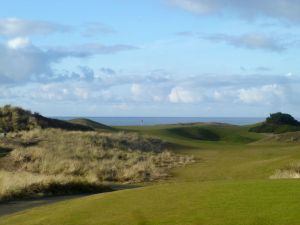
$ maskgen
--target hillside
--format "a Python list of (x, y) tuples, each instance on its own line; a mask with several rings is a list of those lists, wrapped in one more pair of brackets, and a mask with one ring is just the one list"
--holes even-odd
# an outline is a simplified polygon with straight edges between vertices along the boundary
[(98, 131), (104, 131), (106, 130), (111, 131), (115, 130), (115, 129), (111, 127), (94, 121), (89, 119), (83, 118), (77, 118), (75, 119), (74, 119), (67, 121), (73, 124), (76, 124), (86, 126)]
[(294, 132), (289, 132), (277, 134), (274, 134), (268, 135), (264, 138), (255, 143), (275, 143), (279, 144), (294, 143), (299, 143), (300, 141), (300, 131), (296, 131)]
[(63, 195), (89, 193), (98, 193), (111, 190), (110, 186), (114, 184), (148, 182), (169, 178), (171, 168), (188, 164), (193, 162), (192, 157), (176, 155), (166, 149), (166, 143), (158, 138), (148, 137), (131, 132), (119, 132), (115, 129), (87, 119), (77, 119), (70, 121), (65, 121), (48, 118), (19, 107), (5, 106), (0, 109), (0, 152), (0, 202), (8, 200), (44, 196)]
[(300, 131), (300, 122), (295, 119), (291, 115), (282, 113), (278, 112), (280, 113), (275, 113), (270, 115), (265, 121), (266, 122), (261, 123), (250, 128), (249, 131), (253, 132), (262, 133), (282, 133), (289, 132)]
[(177, 155), (169, 151), (165, 147), (165, 143), (161, 139), (139, 135), (135, 133), (113, 132), (96, 132), (66, 131), (55, 129), (36, 129), (31, 131), (11, 132), (7, 134), (5, 138), (0, 138), (0, 154), (2, 146), (8, 150), (3, 149), (3, 154), (0, 160), (0, 202), (2, 200), (40, 196), (83, 193), (89, 192), (93, 193), (108, 189), (103, 184), (114, 183), (131, 183), (146, 182), (164, 179), (170, 176), (169, 170), (174, 167), (181, 166), (194, 161), (191, 157)]
[(250, 143), (256, 141), (261, 138), (261, 134), (252, 133), (248, 131), (248, 127), (244, 126), (237, 126), (228, 124), (216, 123), (194, 123), (192, 124), (185, 124), (163, 125), (140, 127), (134, 126), (130, 127), (122, 127), (119, 129), (144, 133), (151, 135), (158, 136), (171, 143), (178, 143), (179, 148), (182, 144), (192, 145), (195, 143), (233, 143), (237, 144), (242, 143)]
[(69, 123), (70, 122), (45, 117), (37, 113), (33, 113), (29, 110), (25, 110), (19, 107), (15, 107), (8, 105), (0, 108), (0, 132), (5, 133), (9, 132), (13, 132), (25, 130), (30, 130), (38, 128), (44, 129), (47, 128), (54, 128), (66, 130), (83, 131), (90, 131), (94, 130), (93, 128), (83, 124)]

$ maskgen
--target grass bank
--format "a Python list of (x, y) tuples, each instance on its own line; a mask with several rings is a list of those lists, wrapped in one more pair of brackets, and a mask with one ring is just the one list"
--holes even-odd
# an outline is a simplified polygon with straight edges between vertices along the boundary
[(9, 133), (5, 138), (0, 141), (4, 145), (12, 150), (6, 156), (1, 158), (0, 163), (0, 200), (12, 199), (26, 197), (33, 197), (41, 195), (74, 194), (81, 193), (91, 193), (106, 191), (105, 187), (111, 183), (135, 183), (146, 182), (164, 179), (170, 176), (169, 170), (174, 167), (185, 165), (194, 161), (190, 157), (178, 155), (166, 150), (164, 142), (157, 138), (147, 137), (132, 133), (117, 132), (111, 133), (68, 131), (53, 129), (48, 129), (42, 130), (25, 131), (14, 133)]

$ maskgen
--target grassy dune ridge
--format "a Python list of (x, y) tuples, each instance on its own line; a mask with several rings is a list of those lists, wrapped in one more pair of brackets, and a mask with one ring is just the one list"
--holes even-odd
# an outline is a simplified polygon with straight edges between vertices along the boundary
[[(125, 183), (133, 183), (153, 181), (169, 177), (169, 170), (176, 166), (184, 165), (193, 161), (191, 157), (176, 155), (165, 149), (165, 143), (157, 138), (147, 137), (132, 133), (126, 133), (122, 132), (114, 133), (86, 132), (73, 131), (73, 132), (54, 129), (47, 129), (43, 130), (37, 129), (36, 130), (17, 132), (19, 133), (10, 133), (1, 142), (12, 149), (9, 154), (1, 159), (0, 164), (0, 180), (2, 181), (0, 187), (0, 199), (9, 199), (17, 197), (28, 197), (43, 194), (52, 194), (49, 187), (55, 187), (62, 190), (64, 186), (75, 186), (81, 184), (83, 191), (91, 189), (89, 192), (95, 192), (103, 188), (103, 184), (110, 182)], [(54, 194), (60, 190), (53, 190)], [(74, 187), (74, 193), (78, 192)], [(61, 184), (61, 189), (57, 186)]]
[(73, 123), (61, 120), (49, 118), (43, 116), (37, 113), (33, 113), (29, 110), (26, 110), (22, 108), (9, 105), (4, 105), (6, 106), (0, 107), (0, 132), (2, 133), (22, 131), (26, 130), (26, 131), (38, 128), (44, 129), (49, 128), (54, 128), (67, 130), (88, 131), (94, 130), (93, 128), (83, 124)]
[(72, 119), (67, 122), (69, 122), (73, 124), (77, 124), (89, 127), (95, 130), (101, 131), (110, 130), (108, 131), (112, 131), (116, 130), (112, 127), (99, 123), (89, 119), (83, 118), (75, 118), (77, 119)]

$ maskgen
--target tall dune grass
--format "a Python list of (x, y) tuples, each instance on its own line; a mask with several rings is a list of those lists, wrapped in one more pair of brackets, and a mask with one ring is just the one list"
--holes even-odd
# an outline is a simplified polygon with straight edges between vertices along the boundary
[(269, 178), (273, 179), (299, 179), (300, 177), (300, 163), (298, 162), (294, 162), (280, 169), (276, 170), (274, 174)]
[(31, 194), (44, 191), (49, 193), (49, 187), (54, 184), (59, 184), (68, 185), (78, 183), (85, 187), (89, 184), (96, 186), (107, 182), (130, 183), (146, 182), (161, 179), (166, 179), (169, 175), (169, 169), (177, 166), (189, 164), (194, 160), (190, 157), (184, 156), (180, 156), (165, 150), (165, 143), (159, 139), (148, 137), (144, 137), (134, 133), (109, 133), (87, 132), (70, 132), (55, 129), (35, 130), (9, 134), (4, 143), (14, 149), (6, 157), (2, 158), (2, 170), (0, 173), (0, 196), (9, 196), (10, 191), (12, 196), (19, 196), (15, 193), (22, 193), (26, 190), (24, 195), (30, 195), (29, 187), (39, 189)]
[(59, 175), (57, 176), (50, 176), (25, 172), (10, 172), (2, 170), (0, 172), (0, 201), (16, 199), (28, 198), (37, 197), (59, 195), (77, 194), (86, 193), (96, 193), (108, 191), (111, 191), (111, 188), (102, 184), (96, 183), (83, 178)]

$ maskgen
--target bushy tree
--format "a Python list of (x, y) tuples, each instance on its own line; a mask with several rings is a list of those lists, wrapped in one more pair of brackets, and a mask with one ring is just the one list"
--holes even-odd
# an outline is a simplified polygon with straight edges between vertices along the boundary
[(288, 114), (287, 114), (279, 112), (278, 113), (270, 114), (270, 115), (266, 120), (266, 121), (251, 128), (250, 127), (250, 131), (254, 132), (263, 133), (281, 133), (299, 131), (300, 129), (300, 122), (295, 119), (295, 118)]
[(283, 125), (293, 125), (295, 126), (300, 125), (300, 122), (298, 121), (293, 117), (291, 115), (279, 112), (278, 113), (270, 114), (270, 118), (269, 116), (266, 120), (266, 123), (272, 124)]

